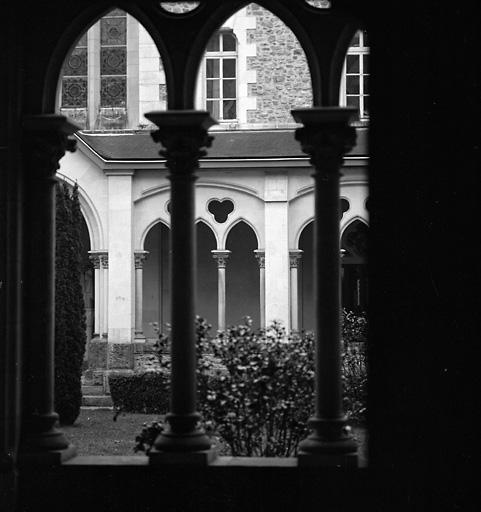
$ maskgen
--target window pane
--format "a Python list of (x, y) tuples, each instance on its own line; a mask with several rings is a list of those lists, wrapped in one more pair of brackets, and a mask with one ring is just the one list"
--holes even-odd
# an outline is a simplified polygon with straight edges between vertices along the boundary
[(365, 117), (369, 117), (369, 96), (364, 96), (363, 99), (364, 106), (362, 116)]
[(359, 109), (359, 97), (357, 96), (347, 96), (346, 99), (346, 103), (348, 107), (355, 107)]
[(206, 50), (207, 52), (218, 51), (219, 51), (219, 37), (218, 33), (217, 33), (212, 36), (207, 45)]
[(235, 77), (236, 75), (236, 60), (234, 59), (223, 59), (223, 77), (226, 78)]
[(235, 51), (236, 49), (236, 41), (234, 36), (230, 33), (225, 33), (222, 35), (223, 39), (223, 51)]
[(223, 101), (223, 119), (236, 119), (236, 101), (234, 100), (225, 100), (227, 101)]
[(369, 94), (369, 76), (364, 76), (363, 81), (363, 94)]
[(346, 77), (346, 93), (349, 94), (359, 94), (359, 76), (357, 75), (349, 75), (347, 76)]
[(224, 80), (223, 83), (223, 97), (226, 98), (235, 98), (236, 96), (236, 80)]
[(368, 74), (369, 72), (369, 55), (363, 55), (363, 73)]
[(358, 47), (359, 45), (359, 41), (360, 37), (359, 36), (359, 32), (356, 32), (356, 33), (351, 41), (350, 46), (354, 46)]
[(349, 74), (355, 73), (359, 73), (360, 68), (359, 57), (358, 55), (347, 55), (346, 62), (346, 72)]
[(206, 74), (207, 78), (210, 78), (219, 77), (219, 59), (207, 59), (206, 62)]
[(219, 98), (219, 80), (207, 80), (207, 98)]
[(218, 119), (219, 117), (219, 101), (207, 101), (206, 104), (207, 109), (211, 115), (214, 119)]
[(62, 78), (62, 107), (74, 107), (72, 108), (87, 107), (87, 77), (74, 77), (70, 78)]

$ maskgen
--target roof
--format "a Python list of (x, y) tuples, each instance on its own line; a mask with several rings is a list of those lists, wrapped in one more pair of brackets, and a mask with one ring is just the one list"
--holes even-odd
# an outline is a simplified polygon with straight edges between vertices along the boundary
[[(216, 131), (211, 133), (214, 137), (212, 147), (208, 149), (207, 158), (212, 159), (275, 158), (293, 158), (306, 157), (294, 137), (294, 130), (239, 130), (237, 131)], [(105, 160), (159, 160), (159, 145), (154, 143), (148, 131), (120, 133), (97, 133), (79, 132), (78, 136), (89, 146)], [(355, 156), (367, 156), (367, 128), (357, 128), (357, 144), (348, 155)]]

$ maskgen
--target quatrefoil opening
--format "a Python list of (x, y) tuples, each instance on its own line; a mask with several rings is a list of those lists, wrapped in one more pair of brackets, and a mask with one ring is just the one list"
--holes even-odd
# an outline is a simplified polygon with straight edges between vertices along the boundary
[(225, 223), (230, 213), (234, 212), (234, 205), (231, 200), (227, 199), (220, 201), (215, 199), (208, 202), (208, 211), (213, 215), (216, 222), (219, 223)]

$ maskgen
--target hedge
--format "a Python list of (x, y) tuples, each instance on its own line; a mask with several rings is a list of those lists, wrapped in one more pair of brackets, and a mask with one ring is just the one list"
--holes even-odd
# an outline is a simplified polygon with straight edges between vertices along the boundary
[(169, 394), (168, 390), (169, 382), (169, 378), (168, 374), (159, 372), (146, 372), (127, 376), (115, 375), (109, 376), (109, 383), (111, 396), (116, 416), (121, 412), (143, 413), (154, 414), (165, 414), (169, 408)]

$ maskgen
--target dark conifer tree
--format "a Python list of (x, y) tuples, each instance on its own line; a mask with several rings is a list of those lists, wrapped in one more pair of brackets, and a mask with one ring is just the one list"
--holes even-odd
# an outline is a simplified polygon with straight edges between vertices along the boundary
[(80, 412), (81, 400), (81, 376), (86, 337), (85, 312), (81, 283), (81, 256), (82, 252), (81, 233), (81, 215), (77, 185), (75, 185), (71, 195), (68, 185), (57, 186), (56, 235), (56, 298), (55, 349), (55, 410), (59, 415), (61, 424), (73, 424)]

